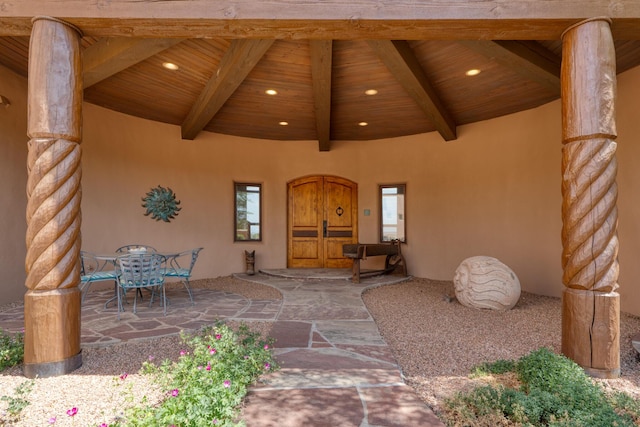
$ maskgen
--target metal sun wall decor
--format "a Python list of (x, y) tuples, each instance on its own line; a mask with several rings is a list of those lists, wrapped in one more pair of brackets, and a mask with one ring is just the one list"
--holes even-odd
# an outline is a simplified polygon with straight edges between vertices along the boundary
[(146, 209), (145, 216), (150, 216), (157, 221), (162, 220), (165, 222), (169, 222), (177, 216), (182, 207), (179, 207), (180, 201), (176, 199), (174, 192), (170, 188), (166, 188), (159, 185), (155, 188), (153, 188), (142, 198), (143, 202), (142, 206)]

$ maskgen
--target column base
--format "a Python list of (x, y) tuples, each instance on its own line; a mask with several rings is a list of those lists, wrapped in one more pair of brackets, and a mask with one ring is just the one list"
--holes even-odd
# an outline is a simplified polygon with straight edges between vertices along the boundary
[(586, 374), (594, 378), (605, 379), (612, 379), (619, 378), (621, 374), (621, 368), (604, 370), (592, 368), (582, 367)]
[(57, 362), (37, 363), (32, 364), (26, 363), (23, 366), (23, 374), (28, 378), (44, 378), (68, 374), (82, 366), (82, 352), (80, 351), (79, 353), (69, 358)]
[(620, 342), (619, 317), (620, 296), (617, 292), (606, 293), (566, 288), (562, 297), (562, 353), (573, 360), (583, 368), (587, 374), (600, 378), (616, 378), (620, 376)]
[(24, 315), (25, 321), (24, 350), (24, 372), (27, 377), (60, 375), (65, 374), (79, 367), (82, 363), (80, 343), (81, 329), (81, 291), (76, 287), (66, 289), (42, 290), (29, 290), (25, 295)]

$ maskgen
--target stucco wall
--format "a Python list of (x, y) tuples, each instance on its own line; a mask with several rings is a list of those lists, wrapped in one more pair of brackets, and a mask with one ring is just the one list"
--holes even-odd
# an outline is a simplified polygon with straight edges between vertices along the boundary
[(622, 310), (635, 314), (640, 316), (640, 168), (638, 164), (640, 157), (640, 66), (618, 76), (618, 102), (619, 106), (617, 110), (618, 148), (617, 154), (618, 166), (617, 182), (618, 186), (619, 235), (620, 247), (619, 251), (620, 273), (619, 279)]
[[(511, 116), (459, 128), (459, 139), (446, 144), (437, 133), (370, 142), (334, 142), (330, 152), (319, 152), (315, 141), (290, 142), (253, 140), (203, 133), (194, 141), (181, 141), (178, 127), (138, 119), (85, 104), (85, 134), (83, 146), (83, 237), (85, 250), (108, 251), (126, 243), (143, 242), (167, 251), (204, 246), (195, 273), (196, 277), (224, 275), (244, 270), (242, 250), (256, 250), (258, 268), (286, 267), (286, 182), (298, 177), (313, 174), (339, 175), (359, 183), (359, 216), (360, 242), (375, 242), (378, 238), (378, 183), (407, 183), (407, 244), (404, 249), (411, 275), (450, 280), (457, 265), (466, 257), (480, 254), (498, 257), (517, 271), (524, 289), (557, 296), (561, 290), (560, 247), (560, 118), (557, 103)], [(262, 243), (233, 243), (233, 180), (262, 183), (264, 195), (264, 235)], [(142, 215), (141, 197), (156, 184), (171, 187), (181, 201), (182, 211), (172, 223), (156, 222)], [(364, 216), (364, 209), (369, 209), (373, 215)]]
[[(411, 275), (450, 280), (457, 265), (466, 257), (483, 254), (498, 257), (517, 273), (525, 290), (542, 294), (559, 296), (561, 292), (561, 185), (560, 102), (554, 102), (529, 111), (458, 128), (459, 139), (446, 143), (436, 133), (370, 142), (333, 142), (331, 152), (319, 152), (315, 141), (286, 142), (253, 140), (203, 132), (195, 141), (181, 141), (179, 127), (139, 119), (87, 104), (84, 108), (83, 175), (83, 249), (106, 253), (125, 243), (147, 243), (165, 251), (204, 246), (194, 274), (196, 278), (221, 276), (244, 270), (242, 250), (257, 250), (257, 268), (286, 267), (286, 182), (310, 174), (338, 175), (359, 183), (359, 235), (361, 242), (375, 242), (378, 237), (378, 183), (407, 183), (407, 245), (403, 247)], [(618, 128), (619, 132), (620, 288), (623, 310), (640, 315), (640, 295), (636, 277), (640, 272), (638, 226), (640, 205), (634, 197), (640, 184), (640, 169), (634, 164), (640, 150), (634, 140), (640, 133), (640, 122), (635, 118), (640, 91), (640, 67), (619, 76)], [(26, 185), (24, 132), (18, 131), (11, 146), (11, 156), (12, 172), (0, 185), (16, 194), (2, 202), (11, 209), (11, 225), (19, 224), (22, 229), (0, 244), (3, 270), (14, 264), (23, 272), (24, 256), (24, 189)], [(233, 185), (234, 181), (263, 183), (264, 234), (262, 243), (233, 243)], [(157, 222), (143, 215), (140, 198), (155, 185), (171, 186), (181, 201), (182, 210), (172, 223)], [(26, 94), (26, 81), (0, 73), (0, 83), (16, 78)], [(0, 131), (8, 126), (0, 110)], [(22, 272), (19, 290), (13, 294), (24, 294)], [(370, 209), (372, 215), (364, 216), (364, 209)]]
[(26, 97), (27, 91), (27, 81), (0, 65), (0, 94), (9, 99), (11, 105), (7, 108), (0, 104), (0, 293), (0, 305), (6, 303), (20, 300), (24, 294), (25, 270), (24, 266), (26, 251), (25, 241), (26, 229), (25, 211), (26, 213), (27, 147), (26, 123), (27, 115)]
[[(243, 249), (256, 249), (258, 268), (286, 267), (286, 182), (308, 174), (338, 175), (359, 183), (359, 214), (360, 242), (376, 241), (378, 234), (378, 183), (407, 183), (407, 244), (404, 249), (411, 275), (449, 280), (459, 262), (466, 257), (480, 254), (496, 256), (508, 264), (519, 274), (525, 288), (548, 294), (558, 294), (560, 269), (559, 123), (556, 104), (525, 113), (461, 128), (459, 140), (447, 144), (436, 134), (367, 142), (335, 142), (330, 152), (318, 152), (316, 141), (290, 142), (251, 140), (204, 133), (194, 141), (181, 141), (178, 127), (141, 120), (86, 104), (83, 161), (83, 237), (85, 250), (106, 251), (130, 242), (144, 242), (166, 250), (205, 246), (197, 266), (196, 277), (224, 275), (243, 270)], [(264, 194), (264, 236), (262, 244), (233, 243), (233, 180), (245, 182), (262, 182)], [(159, 184), (173, 188), (181, 202), (182, 210), (172, 223), (156, 222), (143, 215), (140, 199), (150, 188)], [(370, 209), (372, 216), (363, 216), (364, 209)]]

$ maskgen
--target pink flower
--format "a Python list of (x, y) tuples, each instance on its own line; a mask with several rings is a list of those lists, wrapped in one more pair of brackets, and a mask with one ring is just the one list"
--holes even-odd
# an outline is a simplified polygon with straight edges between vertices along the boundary
[(57, 419), (55, 418), (57, 417), (52, 417), (48, 420), (48, 424), (55, 424)]
[(150, 362), (151, 362), (156, 358), (152, 355), (149, 355), (148, 360)]
[(179, 391), (178, 389), (174, 389), (170, 392), (171, 396), (176, 397), (179, 395)]
[(206, 367), (206, 370), (209, 371), (211, 370), (211, 366), (209, 362)]
[(210, 354), (214, 354), (218, 351), (214, 348), (211, 348), (210, 350)]
[(264, 350), (268, 350), (269, 349), (269, 345), (267, 344), (264, 345)]
[(125, 380), (128, 376), (128, 374), (126, 372), (122, 374), (121, 373), (120, 378), (121, 380)]
[(197, 370), (201, 370), (204, 368), (202, 366), (198, 366), (197, 369)]
[(221, 334), (216, 334), (215, 337), (216, 340), (220, 340), (222, 338)]
[(229, 380), (225, 380), (223, 384), (225, 388), (229, 388), (231, 385), (231, 381)]
[(72, 417), (76, 415), (78, 411), (77, 407), (73, 407), (66, 412), (68, 416)]
[(185, 356), (183, 355), (187, 354), (185, 350), (181, 350), (179, 354), (181, 355), (179, 356)]
[(99, 427), (109, 427), (107, 423), (101, 423)]
[(271, 367), (269, 363), (265, 363), (264, 365), (264, 369), (266, 370), (270, 370), (270, 366)]

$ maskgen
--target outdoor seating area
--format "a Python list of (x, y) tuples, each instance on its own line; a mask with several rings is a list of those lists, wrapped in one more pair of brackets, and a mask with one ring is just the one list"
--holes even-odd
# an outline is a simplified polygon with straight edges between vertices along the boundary
[(82, 294), (82, 302), (84, 303), (92, 284), (99, 282), (110, 281), (114, 282), (114, 295), (103, 303), (106, 309), (111, 302), (117, 302), (118, 312), (118, 319), (124, 308), (127, 290), (135, 290), (133, 312), (136, 313), (138, 297), (143, 298), (142, 289), (150, 291), (150, 298), (149, 305), (152, 305), (157, 293), (161, 295), (160, 300), (166, 316), (167, 301), (164, 287), (166, 279), (177, 279), (184, 285), (192, 306), (194, 302), (189, 281), (200, 251), (204, 248), (198, 248), (177, 252), (161, 252), (149, 245), (135, 244), (130, 244), (117, 248), (113, 253), (99, 254), (81, 250), (81, 280), (80, 287)]

